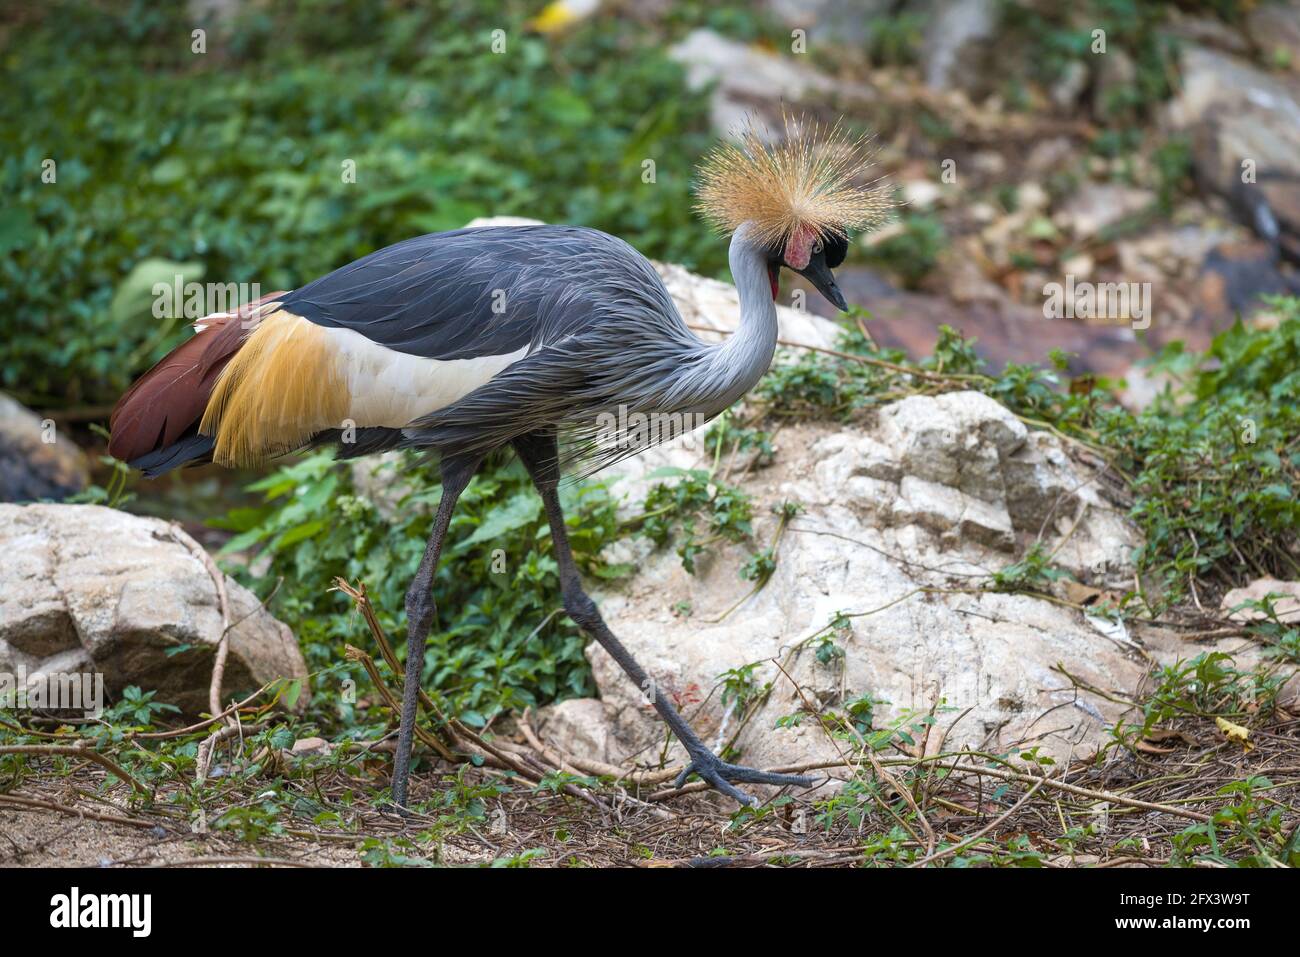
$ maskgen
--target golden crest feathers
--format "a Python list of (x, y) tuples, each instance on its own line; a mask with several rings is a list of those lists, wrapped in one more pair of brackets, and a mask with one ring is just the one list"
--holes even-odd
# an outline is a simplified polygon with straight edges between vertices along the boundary
[(730, 232), (746, 221), (752, 222), (756, 240), (778, 249), (799, 229), (809, 230), (823, 239), (881, 225), (894, 205), (887, 185), (880, 182), (859, 182), (871, 161), (866, 136), (852, 137), (838, 122), (830, 127), (784, 114), (784, 139), (772, 144), (749, 121), (738, 133), (738, 142), (724, 142), (715, 147), (701, 163), (698, 173), (696, 211), (721, 231)]

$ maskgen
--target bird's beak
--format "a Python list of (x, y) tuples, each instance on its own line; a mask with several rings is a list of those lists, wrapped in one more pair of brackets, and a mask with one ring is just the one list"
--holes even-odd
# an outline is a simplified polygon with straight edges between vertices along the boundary
[(848, 306), (834, 279), (831, 269), (823, 262), (819, 261), (810, 264), (805, 270), (800, 271), (801, 275), (808, 279), (825, 298), (842, 311), (848, 311)]

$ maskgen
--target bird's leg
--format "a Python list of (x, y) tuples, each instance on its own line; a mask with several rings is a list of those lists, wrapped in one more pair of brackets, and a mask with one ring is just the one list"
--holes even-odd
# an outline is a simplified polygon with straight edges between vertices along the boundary
[(401, 715), (392, 784), (393, 801), (398, 807), (406, 808), (413, 737), (426, 642), (436, 611), (432, 587), (443, 542), (457, 500), (469, 483), (482, 458), (470, 459), (444, 459), (441, 466), (442, 482), (442, 495), (423, 557), (406, 594), (407, 628), (407, 651)]
[(773, 773), (723, 762), (700, 739), (625, 647), (608, 628), (594, 602), (585, 592), (569, 545), (564, 517), (558, 497), (559, 466), (554, 435), (534, 433), (514, 440), (514, 446), (531, 475), (542, 499), (552, 535), (561, 583), (564, 608), (571, 618), (603, 647), (650, 700), (662, 718), (690, 755), (691, 762), (676, 780), (679, 788), (693, 772), (713, 788), (747, 806), (756, 800), (733, 785), (739, 783), (810, 787), (816, 782), (811, 777)]

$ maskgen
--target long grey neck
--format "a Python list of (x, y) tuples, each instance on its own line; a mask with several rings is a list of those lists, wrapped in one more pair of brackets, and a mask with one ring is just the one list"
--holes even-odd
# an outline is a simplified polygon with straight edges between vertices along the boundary
[(739, 295), (740, 321), (738, 331), (720, 346), (715, 348), (710, 359), (710, 379), (720, 386), (718, 411), (730, 405), (750, 390), (767, 371), (773, 358), (778, 332), (777, 312), (772, 296), (767, 267), (767, 254), (764, 248), (748, 238), (750, 230), (748, 223), (744, 223), (733, 233), (729, 250), (729, 266)]

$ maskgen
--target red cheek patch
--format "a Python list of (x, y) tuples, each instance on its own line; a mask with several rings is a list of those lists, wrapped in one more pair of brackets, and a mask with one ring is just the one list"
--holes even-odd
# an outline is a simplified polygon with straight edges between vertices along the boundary
[(791, 234), (784, 251), (784, 260), (791, 267), (797, 270), (802, 270), (808, 266), (815, 237), (814, 231), (806, 227), (799, 227)]

